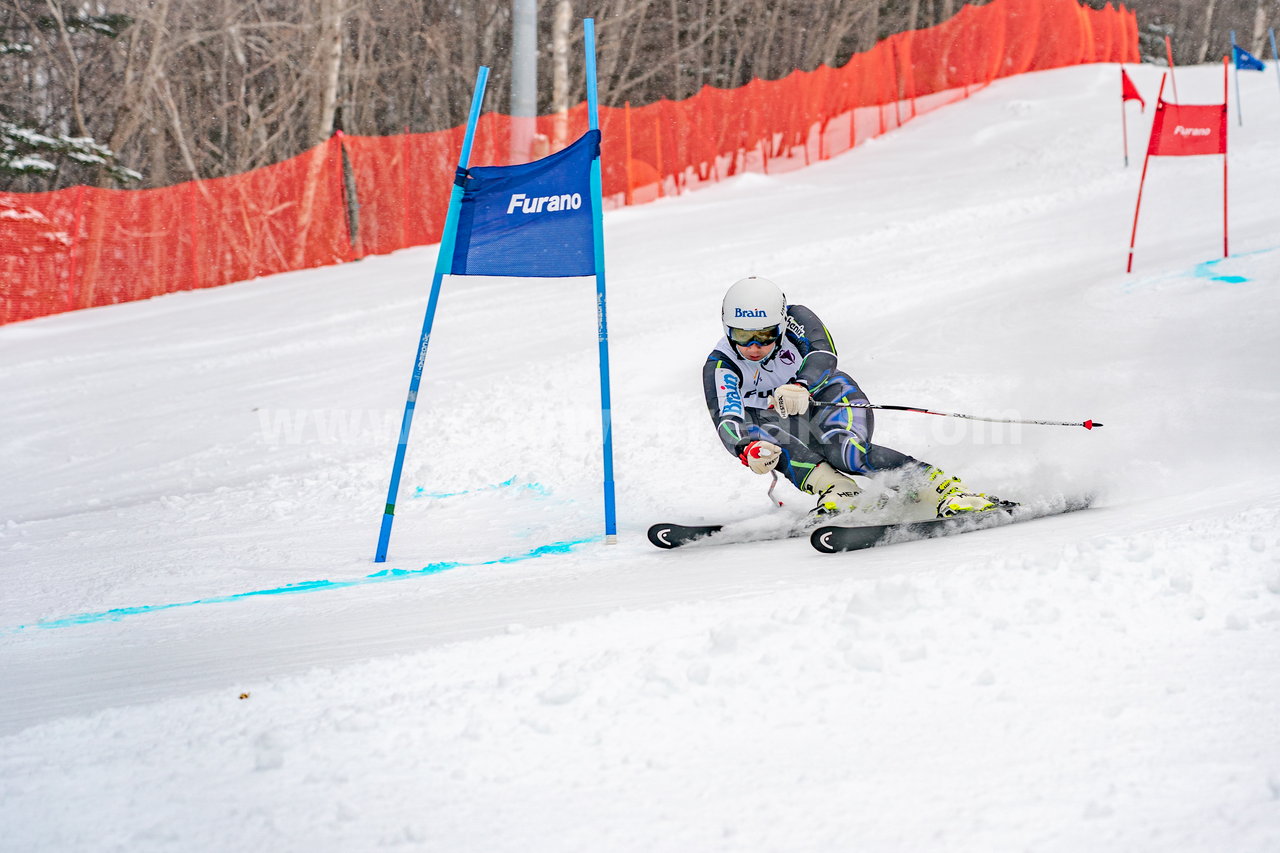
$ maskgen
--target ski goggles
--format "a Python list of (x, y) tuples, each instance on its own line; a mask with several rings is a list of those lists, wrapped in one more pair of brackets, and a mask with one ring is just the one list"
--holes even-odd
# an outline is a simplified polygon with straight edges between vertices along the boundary
[(748, 346), (755, 345), (766, 346), (775, 343), (781, 335), (781, 326), (774, 326), (768, 328), (751, 330), (732, 328), (728, 328), (728, 336), (730, 341), (739, 346)]

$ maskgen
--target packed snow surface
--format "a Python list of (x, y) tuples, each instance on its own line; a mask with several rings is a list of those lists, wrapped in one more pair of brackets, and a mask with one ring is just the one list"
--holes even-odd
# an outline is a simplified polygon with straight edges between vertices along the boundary
[[(1280, 384), (1280, 97), (1273, 72), (1242, 74), (1245, 125), (1230, 114), (1231, 257), (1222, 259), (1221, 158), (1160, 158), (1150, 164), (1133, 274), (1123, 268), (1159, 68), (1130, 68), (1149, 106), (1130, 105), (1131, 166), (1123, 167), (1116, 65), (1037, 73), (1003, 81), (836, 159), (778, 175), (747, 174), (695, 193), (605, 216), (620, 542), (603, 544), (594, 296), (591, 281), (449, 280), (432, 337), (388, 563), (370, 562), (435, 249), (0, 327), (0, 581), (0, 848), (7, 850), (860, 851), (1274, 851), (1280, 848)], [(827, 321), (847, 369), (877, 402), (1004, 417), (1103, 421), (1104, 429), (1006, 426), (889, 412), (879, 414), (875, 439), (962, 475), (973, 487), (1030, 503), (1093, 493), (1093, 509), (972, 534), (821, 556), (800, 539), (653, 549), (643, 535), (653, 521), (738, 521), (764, 530), (811, 501), (787, 486), (782, 509), (715, 438), (701, 397), (701, 363), (719, 335), (719, 297), (744, 274), (769, 276)], [(1221, 98), (1221, 67), (1179, 68), (1178, 89), (1188, 103)]]

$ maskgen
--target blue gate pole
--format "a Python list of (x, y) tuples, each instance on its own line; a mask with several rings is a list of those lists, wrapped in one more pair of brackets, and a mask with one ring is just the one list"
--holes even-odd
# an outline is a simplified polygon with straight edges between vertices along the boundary
[(480, 66), (478, 72), (469, 115), (454, 183), (452, 188), (428, 302), (407, 397), (383, 516), (374, 561), (385, 563), (410, 430), (443, 278), (451, 269), (456, 241), (458, 214), (464, 191), (464, 174), (468, 166), (476, 127), (479, 118), (489, 71), (488, 66)]
[[(598, 152), (591, 165), (590, 184), (593, 197), (593, 226), (594, 260), (596, 274), (599, 358), (603, 444), (603, 482), (606, 544), (616, 544), (616, 511), (613, 460), (613, 445), (606, 300), (606, 286), (603, 233), (602, 184), (600, 156)], [(584, 39), (589, 125), (590, 131), (599, 129), (594, 19), (588, 17), (584, 22)]]

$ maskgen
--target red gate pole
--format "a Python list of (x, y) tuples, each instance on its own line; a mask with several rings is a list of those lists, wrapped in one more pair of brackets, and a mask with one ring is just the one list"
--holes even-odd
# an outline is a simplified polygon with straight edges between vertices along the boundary
[[(1136, 233), (1144, 184), (1149, 162), (1151, 145), (1150, 141), (1144, 160), (1131, 234), (1126, 272), (1131, 274), (1133, 261), (1134, 247), (1136, 240)], [(1164, 85), (1168, 75), (1162, 75), (1161, 85), (1157, 96), (1156, 111), (1162, 110), (1162, 96)], [(1153, 133), (1156, 132), (1157, 124), (1153, 119)]]

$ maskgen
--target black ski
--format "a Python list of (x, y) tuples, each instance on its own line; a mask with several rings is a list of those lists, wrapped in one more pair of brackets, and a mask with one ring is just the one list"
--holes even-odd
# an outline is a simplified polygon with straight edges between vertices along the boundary
[(651, 543), (660, 548), (671, 549), (682, 546), (706, 537), (722, 529), (723, 525), (684, 525), (668, 523), (652, 525), (648, 531), (648, 538)]
[(947, 518), (890, 524), (851, 526), (830, 525), (817, 528), (810, 534), (810, 542), (815, 549), (824, 553), (832, 553), (861, 550), (882, 545), (968, 532), (1004, 525), (1009, 523), (1064, 513), (1087, 508), (1091, 502), (1090, 497), (1043, 510), (1015, 505)]
[(752, 542), (776, 540), (807, 535), (813, 523), (777, 516), (745, 519), (725, 524), (689, 525), (662, 523), (651, 526), (648, 531), (648, 540), (661, 549), (672, 549), (681, 547), (717, 534), (722, 534), (716, 538), (720, 544), (741, 544)]

